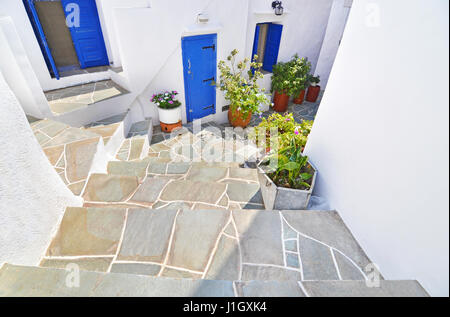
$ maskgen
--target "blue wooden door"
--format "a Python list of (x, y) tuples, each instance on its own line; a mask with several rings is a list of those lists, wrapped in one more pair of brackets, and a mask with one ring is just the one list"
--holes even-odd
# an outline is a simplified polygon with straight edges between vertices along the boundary
[(58, 70), (55, 63), (49, 46), (47, 41), (34, 4), (35, 0), (23, 0), (24, 5), (28, 15), (40, 47), (44, 57), (44, 59), (50, 72), (56, 79), (60, 78)]
[(275, 24), (269, 24), (266, 43), (264, 59), (263, 65), (263, 69), (271, 73), (274, 65), (277, 64), (278, 56), (281, 40), (282, 35), (283, 25)]
[(211, 83), (216, 80), (217, 56), (217, 34), (204, 35), (187, 37), (182, 39), (182, 45), (184, 76), (187, 117), (188, 121), (192, 121), (207, 116), (216, 112), (216, 89)]
[(109, 60), (107, 54), (96, 5), (95, 0), (61, 0), (66, 17), (69, 17), (69, 22), (73, 21), (77, 21), (77, 19), (72, 20), (70, 19), (79, 8), (79, 26), (75, 23), (69, 23), (69, 28), (74, 46), (80, 63), (81, 68), (109, 65)]

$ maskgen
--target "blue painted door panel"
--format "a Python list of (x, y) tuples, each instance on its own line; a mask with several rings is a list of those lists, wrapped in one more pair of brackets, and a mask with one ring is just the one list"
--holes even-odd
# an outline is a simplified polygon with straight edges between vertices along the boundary
[(73, 4), (79, 5), (80, 20), (79, 26), (73, 25), (69, 27), (72, 39), (80, 64), (81, 68), (109, 65), (109, 61), (100, 24), (95, 0), (61, 0), (65, 13), (66, 17), (74, 12)]
[(263, 69), (267, 71), (272, 72), (273, 66), (277, 63), (279, 50), (281, 41), (283, 26), (278, 24), (269, 24), (265, 52), (264, 60), (263, 65)]
[(182, 39), (183, 64), (184, 70), (185, 89), (187, 117), (188, 121), (192, 121), (215, 113), (216, 109), (216, 91), (215, 86), (212, 86), (212, 81), (216, 81), (217, 55), (217, 34), (205, 35), (186, 37)]
[(261, 28), (259, 24), (257, 24), (256, 27), (254, 41), (253, 49), (251, 59), (253, 61), (254, 56), (257, 55), (258, 51), (259, 39), (260, 34), (260, 30)]
[(49, 46), (47, 41), (41, 24), (36, 10), (34, 4), (35, 0), (24, 0), (23, 2), (31, 23), (36, 36), (40, 47), (44, 57), (44, 59), (50, 72), (57, 79), (61, 78), (60, 77)]

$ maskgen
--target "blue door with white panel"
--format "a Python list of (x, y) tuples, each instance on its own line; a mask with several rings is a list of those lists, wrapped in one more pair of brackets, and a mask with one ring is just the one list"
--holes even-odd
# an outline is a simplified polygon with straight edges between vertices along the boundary
[(78, 22), (77, 19), (72, 16), (79, 13), (79, 25), (76, 23), (70, 23), (69, 28), (76, 53), (80, 63), (80, 67), (84, 68), (109, 65), (109, 61), (104, 41), (95, 0), (61, 0), (65, 14), (69, 22)]
[(186, 102), (187, 120), (192, 121), (216, 113), (216, 88), (212, 84), (216, 81), (217, 63), (217, 34), (204, 35), (185, 37), (182, 40), (182, 46), (184, 77)]

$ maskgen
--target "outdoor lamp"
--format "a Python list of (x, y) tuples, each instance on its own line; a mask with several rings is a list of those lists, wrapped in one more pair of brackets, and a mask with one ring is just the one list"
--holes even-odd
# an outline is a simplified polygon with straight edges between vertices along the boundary
[(284, 9), (282, 5), (282, 2), (280, 1), (273, 1), (272, 3), (272, 7), (275, 11), (275, 14), (278, 15), (282, 15), (284, 11)]

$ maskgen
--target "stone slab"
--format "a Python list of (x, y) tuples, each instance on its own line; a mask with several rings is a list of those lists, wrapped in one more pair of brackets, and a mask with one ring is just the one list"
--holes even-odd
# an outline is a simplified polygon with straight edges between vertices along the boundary
[(115, 255), (118, 245), (125, 219), (126, 210), (122, 209), (102, 208), (67, 208), (58, 231), (51, 243), (47, 251), (47, 256), (70, 256), (93, 255)]

